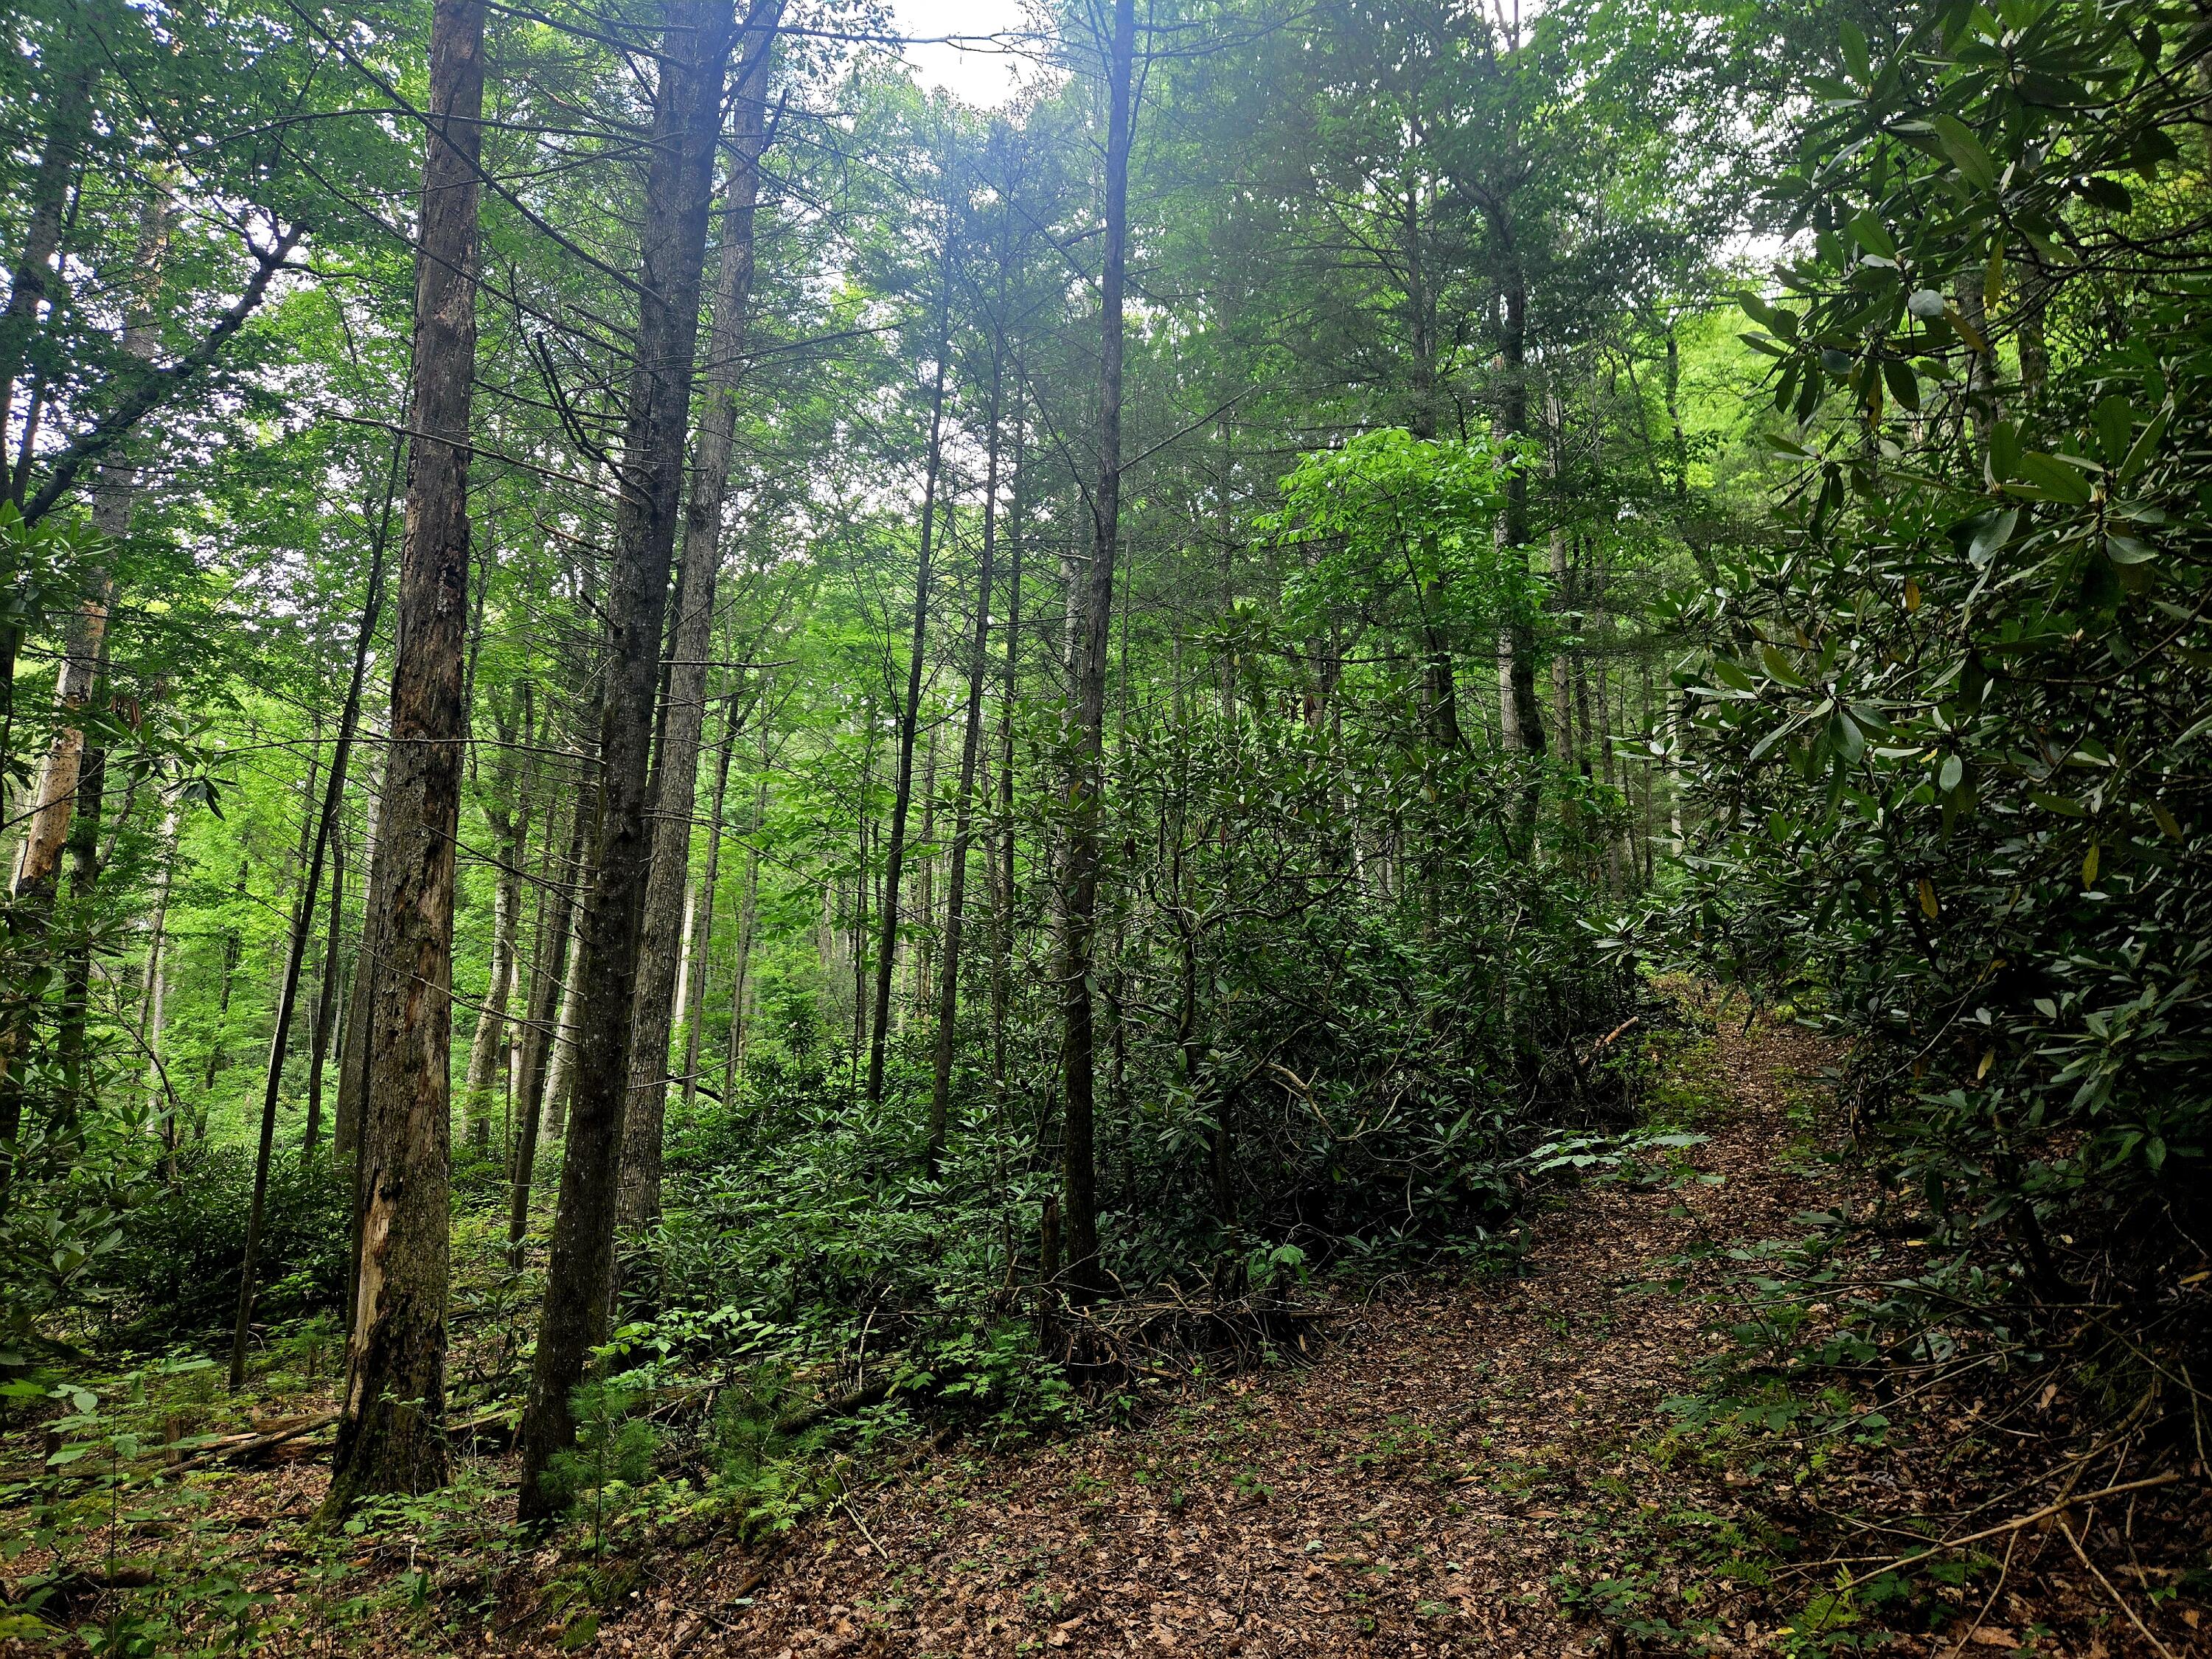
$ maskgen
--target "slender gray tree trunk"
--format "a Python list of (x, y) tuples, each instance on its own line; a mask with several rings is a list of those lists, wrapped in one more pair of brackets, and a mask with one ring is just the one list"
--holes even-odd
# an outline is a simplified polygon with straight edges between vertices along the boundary
[(729, 701), (726, 733), (719, 752), (712, 800), (709, 844), (705, 873), (702, 911), (694, 950), (684, 1024), (683, 1091), (687, 1109), (696, 1098), (701, 1047), (701, 1026), (704, 1007), (716, 908), (728, 781), (741, 720), (734, 696)]
[(641, 934), (650, 854), (647, 793), (670, 571), (678, 526), (714, 161), (732, 20), (714, 0), (668, 0), (644, 199), (640, 312), (623, 453), (624, 475), (608, 608), (610, 641), (600, 728), (599, 824), (592, 874), (581, 915), (585, 983), (578, 999), (578, 1055), (544, 1310), (520, 1436), (522, 1486), (518, 1516), (541, 1523), (556, 1513), (559, 1496), (548, 1478), (555, 1457), (574, 1443), (572, 1395), (608, 1325)]
[(963, 939), (966, 876), (972, 829), (971, 811), (982, 723), (982, 696), (988, 669), (989, 623), (996, 542), (1000, 459), (1000, 416), (1003, 390), (1003, 346), (994, 339), (986, 422), (986, 471), (974, 634), (970, 655), (953, 836), (950, 850), (944, 950), (937, 1007), (927, 1162), (933, 1176), (940, 1164), (946, 1144), (951, 1076), (958, 1008), (958, 977)]
[(948, 196), (942, 252), (935, 367), (931, 400), (915, 599), (906, 688), (900, 714), (896, 769), (880, 911), (872, 1028), (869, 1034), (866, 1098), (878, 1103), (882, 1098), (900, 913), (900, 890), (914, 781), (914, 758), (926, 648), (928, 605), (942, 449), (942, 428), (950, 346), (950, 311), (954, 249), (954, 216)]
[(318, 888), (343, 799), (367, 669), (382, 600), (383, 573), (380, 546), (372, 567), (332, 758), (319, 812), (312, 798), (314, 775), (311, 762), (307, 807), (302, 825), (305, 868), (295, 904), (265, 1073), (253, 1186), (234, 1321), (228, 1385), (235, 1392), (244, 1382), (267, 1189), (284, 1062), (302, 967), (313, 929)]
[(709, 333), (708, 362), (690, 496), (686, 506), (660, 758), (651, 787), (650, 866), (644, 890), (617, 1219), (625, 1229), (647, 1225), (658, 1218), (668, 1065), (686, 895), (726, 503), (732, 469), (738, 385), (744, 365), (753, 267), (753, 223), (759, 191), (759, 163), (769, 135), (765, 96), (781, 0), (765, 0), (744, 29), (720, 261)]
[(1076, 645), (1071, 790), (1073, 810), (1063, 866), (1060, 963), (1066, 1270), (1071, 1294), (1079, 1301), (1092, 1299), (1106, 1288), (1097, 1234), (1095, 1118), (1095, 1039), (1092, 978), (1097, 899), (1102, 856), (1103, 707), (1120, 523), (1124, 292), (1127, 242), (1127, 179), (1132, 134), (1134, 43), (1133, 0), (1115, 0), (1107, 60), (1108, 134), (1105, 157), (1100, 413), (1090, 566)]

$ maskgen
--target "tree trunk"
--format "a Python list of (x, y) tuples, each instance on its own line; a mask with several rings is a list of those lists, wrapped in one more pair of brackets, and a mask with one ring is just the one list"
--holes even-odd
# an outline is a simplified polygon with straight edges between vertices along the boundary
[[(228, 1066), (228, 1022), (242, 947), (242, 939), (235, 927), (225, 931), (216, 1017), (202, 1078), (201, 1093), (194, 1109), (194, 1139), (198, 1140), (205, 1139), (210, 1094), (216, 1079)], [(234, 902), (242, 902), (249, 887), (250, 860), (243, 860), (240, 864), (233, 896)]]
[(639, 319), (623, 448), (625, 467), (608, 608), (609, 641), (600, 730), (599, 823), (592, 878), (581, 914), (584, 984), (579, 996), (576, 1067), (544, 1305), (522, 1425), (520, 1520), (538, 1523), (553, 1516), (557, 1495), (547, 1479), (553, 1459), (575, 1440), (571, 1396), (608, 1324), (626, 1101), (630, 1079), (642, 909), (649, 863), (647, 787), (672, 558), (683, 503), (683, 473), (715, 149), (732, 18), (712, 0), (668, 0), (645, 195)]
[(939, 1167), (945, 1146), (958, 1000), (958, 979), (964, 928), (965, 884), (971, 837), (971, 809), (982, 721), (982, 693), (986, 678), (996, 538), (1000, 453), (1000, 418), (1003, 384), (1003, 343), (994, 339), (986, 422), (986, 474), (975, 607), (953, 834), (950, 852), (943, 959), (938, 998), (927, 1163), (933, 1176)]
[(758, 842), (764, 826), (769, 755), (767, 718), (763, 714), (759, 724), (760, 768), (757, 776), (742, 895), (732, 998), (731, 1027), (726, 1045), (723, 1092), (725, 1102), (732, 1101), (749, 1028), (748, 998), (751, 985), (749, 971), (754, 931), (757, 921)]
[(169, 1179), (175, 1178), (173, 1157), (177, 1143), (176, 1103), (159, 1055), (166, 1012), (167, 963), (167, 916), (173, 891), (178, 816), (173, 806), (165, 814), (160, 841), (162, 851), (160, 878), (145, 973), (147, 989), (139, 1029), (139, 1048), (147, 1059), (147, 1115), (159, 1122)]
[(1123, 300), (1127, 234), (1127, 179), (1131, 140), (1134, 44), (1133, 0), (1114, 0), (1112, 39), (1107, 58), (1108, 128), (1102, 270), (1102, 354), (1097, 484), (1094, 492), (1091, 568), (1077, 643), (1071, 822), (1063, 872), (1060, 964), (1067, 1270), (1072, 1296), (1079, 1301), (1092, 1298), (1105, 1288), (1097, 1235), (1094, 1108), (1095, 1054), (1091, 976), (1103, 816), (1103, 717), (1119, 526), (1123, 349)]
[(1012, 492), (1009, 525), (1010, 558), (1004, 675), (1000, 702), (997, 851), (994, 919), (995, 935), (992, 987), (992, 1065), (994, 1085), (1004, 1091), (1016, 896), (1015, 759), (1014, 713), (1018, 687), (1023, 561), (1024, 545), (1022, 491), (1025, 478), (1025, 428), (1020, 410), (1024, 365), (1018, 354), (1015, 364), (1016, 391)]
[[(283, 1073), (302, 966), (312, 933), (319, 879), (343, 800), (368, 663), (381, 607), (383, 567), (380, 545), (373, 558), (346, 696), (319, 814), (313, 799), (315, 772), (311, 760), (302, 842), (305, 869), (291, 919), (287, 952), (266, 1067), (252, 1190), (230, 1356), (229, 1386), (234, 1392), (244, 1383), (247, 1346)], [(330, 975), (326, 970), (324, 996), (330, 995)], [(312, 1152), (313, 1112), (307, 1146)], [(333, 908), (333, 938), (338, 919)]]
[(100, 61), (94, 41), (82, 27), (64, 32), (58, 49), (76, 55), (51, 67), (53, 102), (37, 170), (31, 181), (25, 242), (11, 277), (8, 301), (0, 313), (0, 434), (11, 425), (15, 382), (22, 370), (55, 269), (71, 183), (77, 173), (81, 153), (92, 126), (92, 94)]
[[(489, 1152), (492, 1098), (505, 1043), (507, 1012), (516, 974), (516, 949), (521, 902), (521, 868), (529, 833), (531, 804), (527, 785), (519, 783), (514, 744), (517, 731), (511, 718), (501, 717), (495, 724), (501, 753), (495, 766), (495, 803), (488, 805), (486, 817), (500, 840), (499, 871), (495, 880), (492, 952), (485, 1000), (472, 1035), (464, 1090), (464, 1115), (473, 1148), (480, 1156)], [(521, 739), (527, 749), (532, 736), (526, 683)]]
[(586, 781), (578, 793), (562, 865), (551, 872), (553, 896), (546, 911), (534, 958), (532, 987), (526, 1006), (523, 1050), (514, 1092), (516, 1127), (510, 1171), (510, 1203), (507, 1235), (509, 1266), (519, 1270), (527, 1231), (533, 1178), (550, 1069), (557, 1036), (556, 1016), (564, 1002), (580, 878), (596, 809), (594, 792)]
[(467, 492), (475, 356), (484, 0), (435, 0), (430, 41), (428, 132), (416, 255), (410, 452), (387, 763), (379, 852), (384, 971), (376, 975), (356, 1187), (358, 1255), (344, 1394), (325, 1516), (337, 1519), (370, 1493), (422, 1492), (445, 1484), (448, 1466), (442, 1428), (448, 1290), (451, 950), (459, 789), (466, 722), (462, 695), (470, 534)]
[(683, 1097), (687, 1109), (696, 1099), (701, 1047), (701, 1031), (714, 932), (728, 781), (736, 740), (742, 725), (734, 695), (729, 701), (725, 735), (718, 757), (710, 817), (710, 836), (703, 886), (703, 904), (690, 970), (689, 997), (684, 1000), (684, 1055), (682, 1064)]
[[(556, 1016), (551, 1030), (552, 1052), (549, 1060), (544, 1094), (545, 1133), (552, 1139), (564, 1143), (568, 1110), (574, 1079), (579, 999), (584, 975), (580, 943), (572, 951), (566, 973), (559, 985)], [(589, 860), (593, 848), (588, 836), (580, 849), (572, 878), (580, 890), (588, 884)]]
[(362, 932), (344, 1002), (344, 1023), (339, 1036), (339, 1082), (333, 1121), (333, 1155), (349, 1166), (357, 1159), (367, 1088), (371, 1014), (383, 947), (381, 901), (388, 869), (381, 855), (380, 833), (383, 780), (389, 757), (388, 732), (382, 720), (371, 717), (374, 775), (366, 787), (362, 866), (368, 873), (364, 886)]
[[(20, 850), (13, 886), (15, 894), (50, 904), (84, 762), (85, 738), (82, 726), (70, 719), (88, 707), (104, 665), (113, 580), (104, 560), (92, 572), (89, 587), (65, 630), (64, 655), (56, 694), (59, 721), (35, 787), (33, 815)], [(122, 341), (126, 355), (141, 362), (150, 362), (159, 349), (159, 337), (152, 312), (173, 206), (166, 193), (155, 188), (143, 204), (131, 281), (133, 297)], [(119, 453), (101, 466), (93, 506), (93, 526), (103, 541), (111, 544), (127, 535), (136, 501), (137, 477), (136, 465)], [(20, 298), (28, 303), (39, 293), (59, 228), (33, 226), (33, 240), (46, 243), (44, 254), (21, 270), (0, 329), (8, 327)], [(0, 430), (5, 427), (4, 403), (0, 403)], [(42, 198), (34, 207), (34, 216), (46, 210)], [(58, 123), (69, 117), (66, 107), (55, 117)], [(88, 78), (71, 83), (88, 89)]]
[(866, 1098), (872, 1104), (882, 1101), (896, 950), (900, 917), (900, 888), (914, 780), (914, 758), (925, 656), (930, 580), (941, 458), (942, 428), (950, 343), (950, 307), (954, 245), (954, 211), (948, 196), (940, 267), (940, 292), (917, 569), (906, 689), (900, 714), (897, 764), (880, 913), (872, 1025), (870, 1036)]
[[(1507, 747), (1541, 757), (1547, 748), (1542, 711), (1535, 689), (1537, 648), (1535, 621), (1529, 606), (1515, 605), (1500, 640), (1501, 720)], [(1504, 236), (1508, 248), (1501, 352), (1504, 370), (1499, 421), (1500, 436), (1509, 441), (1527, 435), (1528, 422), (1526, 373), (1526, 281), (1516, 254), (1512, 252), (1510, 222)], [(1525, 564), (1529, 531), (1525, 469), (1516, 467), (1509, 473), (1501, 532), (1507, 557)], [(1524, 786), (1517, 815), (1523, 852), (1534, 850), (1536, 811), (1540, 795), (1540, 773), (1531, 771)]]
[(644, 891), (617, 1220), (624, 1229), (647, 1225), (658, 1219), (669, 1052), (688, 884), (692, 826), (714, 630), (716, 589), (753, 271), (753, 223), (768, 115), (764, 97), (781, 0), (764, 0), (744, 30), (721, 253), (709, 333), (708, 365), (691, 487), (686, 505), (660, 758), (651, 786), (650, 862)]
[(345, 863), (343, 831), (340, 827), (331, 842), (331, 888), (320, 988), (313, 1020), (306, 1115), (301, 1147), (302, 1164), (311, 1163), (321, 1133), (325, 1071), (336, 1016), (343, 929)]

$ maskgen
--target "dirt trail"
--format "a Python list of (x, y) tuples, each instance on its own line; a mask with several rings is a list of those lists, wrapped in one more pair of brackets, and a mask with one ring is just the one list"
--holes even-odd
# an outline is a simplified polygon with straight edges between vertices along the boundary
[(1784, 1091), (1820, 1058), (1800, 1034), (1761, 1024), (1722, 1033), (1716, 1078), (1733, 1097), (1686, 1158), (1713, 1182), (1588, 1188), (1541, 1220), (1522, 1273), (1438, 1293), (1401, 1292), (1340, 1327), (1340, 1343), (1312, 1368), (1231, 1382), (1139, 1426), (1005, 1456), (951, 1455), (924, 1478), (870, 1496), (793, 1539), (769, 1562), (745, 1551), (707, 1561), (672, 1559), (598, 1638), (601, 1652), (756, 1655), (1080, 1653), (1545, 1655), (1676, 1645), (1681, 1637), (1651, 1622), (1687, 1583), (1709, 1650), (1763, 1647), (1754, 1603), (1716, 1605), (1709, 1583), (1750, 1538), (1787, 1553), (1790, 1493), (1735, 1486), (1665, 1455), (1663, 1400), (1686, 1390), (1712, 1312), (1668, 1260), (1696, 1243), (1778, 1236), (1813, 1194), (1790, 1169)]

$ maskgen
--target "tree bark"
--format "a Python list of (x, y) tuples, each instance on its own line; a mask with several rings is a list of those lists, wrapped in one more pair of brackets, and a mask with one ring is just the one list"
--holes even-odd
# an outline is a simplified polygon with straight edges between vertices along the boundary
[(149, 943), (146, 975), (146, 1000), (142, 1009), (138, 1046), (147, 1058), (146, 1109), (149, 1118), (157, 1121), (163, 1149), (166, 1177), (173, 1183), (176, 1174), (174, 1157), (178, 1141), (177, 1106), (159, 1055), (166, 1013), (167, 967), (167, 917), (173, 886), (178, 813), (173, 805), (165, 813), (160, 838), (161, 870)]
[[(505, 1044), (507, 1013), (516, 975), (516, 951), (521, 903), (521, 866), (528, 838), (532, 804), (526, 783), (519, 777), (514, 747), (516, 727), (511, 715), (503, 715), (495, 723), (501, 750), (494, 768), (494, 801), (487, 804), (486, 817), (500, 841), (499, 866), (495, 881), (492, 952), (485, 1000), (472, 1034), (464, 1091), (464, 1114), (473, 1148), (481, 1156), (489, 1151), (492, 1101)], [(526, 683), (520, 734), (526, 750), (532, 738)]]
[(1067, 1274), (1071, 1295), (1079, 1302), (1095, 1297), (1105, 1286), (1097, 1236), (1095, 1127), (1095, 1044), (1091, 977), (1097, 889), (1102, 857), (1103, 717), (1119, 531), (1125, 284), (1135, 28), (1133, 0), (1115, 0), (1107, 59), (1108, 135), (1105, 154), (1104, 228), (1101, 283), (1102, 342), (1097, 481), (1094, 494), (1091, 568), (1077, 641), (1069, 831), (1063, 872), (1060, 964)]
[[(281, 1084), (302, 966), (312, 933), (319, 884), (343, 799), (368, 663), (381, 607), (383, 579), (382, 547), (373, 557), (349, 683), (319, 814), (313, 801), (313, 772), (311, 761), (307, 814), (312, 824), (312, 842), (290, 924), (287, 953), (266, 1066), (252, 1191), (234, 1322), (228, 1383), (234, 1392), (243, 1384)], [(308, 845), (309, 824), (303, 824), (303, 845)], [(325, 972), (325, 997), (329, 996), (330, 975)]]
[(701, 1047), (701, 1033), (714, 931), (728, 782), (736, 741), (743, 724), (734, 696), (729, 700), (725, 735), (719, 754), (712, 799), (708, 852), (703, 883), (703, 903), (692, 961), (688, 998), (684, 1011), (683, 1097), (687, 1109), (696, 1098)]
[(781, 0), (764, 0), (744, 31), (720, 258), (709, 333), (708, 373), (684, 524), (660, 756), (651, 787), (650, 862), (644, 895), (618, 1212), (621, 1227), (640, 1228), (658, 1220), (668, 1064), (684, 919), (726, 498), (731, 478), (738, 385), (744, 362), (753, 266), (753, 225), (769, 122), (765, 95)]
[(577, 793), (565, 855), (560, 866), (551, 872), (553, 896), (547, 909), (534, 958), (532, 987), (525, 1016), (524, 1044), (514, 1093), (516, 1125), (510, 1173), (510, 1202), (507, 1235), (509, 1266), (519, 1270), (527, 1231), (533, 1179), (550, 1063), (558, 1034), (556, 1017), (564, 1000), (580, 880), (596, 809), (594, 792), (586, 781)]
[(61, 240), (67, 201), (92, 125), (92, 94), (100, 62), (94, 42), (81, 28), (64, 31), (58, 47), (74, 55), (53, 67), (53, 103), (30, 193), (25, 243), (12, 274), (7, 306), (0, 313), (0, 434), (5, 434), (12, 419), (15, 382), (23, 369), (39, 320), (38, 308), (46, 299)]
[(942, 426), (949, 356), (951, 288), (954, 246), (954, 210), (948, 193), (940, 267), (940, 289), (936, 348), (907, 683), (900, 714), (897, 763), (880, 912), (872, 1029), (870, 1033), (866, 1097), (872, 1104), (882, 1101), (895, 958), (900, 917), (900, 889), (914, 781), (914, 758), (925, 656), (930, 580), (942, 450)]
[(381, 855), (380, 824), (384, 775), (389, 757), (388, 733), (380, 718), (371, 717), (374, 776), (366, 787), (362, 866), (368, 873), (364, 885), (362, 930), (344, 1003), (344, 1023), (339, 1036), (338, 1085), (332, 1126), (333, 1156), (349, 1166), (357, 1160), (367, 1089), (372, 1011), (384, 944), (381, 905), (389, 870)]
[(518, 1515), (526, 1523), (550, 1520), (558, 1500), (547, 1479), (553, 1459), (575, 1440), (571, 1396), (608, 1324), (626, 1097), (630, 1077), (641, 915), (649, 862), (647, 789), (670, 569), (678, 523), (714, 152), (732, 19), (714, 0), (667, 0), (645, 198), (639, 323), (623, 446), (624, 472), (608, 611), (610, 641), (600, 728), (599, 824), (592, 877), (581, 917), (585, 984), (579, 996), (576, 1066), (544, 1311), (521, 1431), (522, 1484)]
[(757, 775), (743, 886), (732, 996), (731, 1027), (725, 1050), (723, 1097), (726, 1103), (733, 1100), (749, 1026), (750, 961), (757, 915), (759, 840), (763, 829), (768, 795), (769, 741), (767, 716), (759, 719), (759, 771)]
[(331, 884), (325, 951), (318, 1001), (313, 1018), (306, 1115), (301, 1146), (301, 1164), (312, 1163), (322, 1129), (325, 1071), (336, 1018), (343, 919), (345, 841), (342, 827), (333, 836), (331, 845)]
[(1000, 460), (1000, 419), (1003, 387), (1003, 343), (994, 337), (986, 421), (986, 474), (975, 617), (953, 833), (950, 853), (943, 958), (939, 988), (927, 1159), (929, 1173), (936, 1174), (945, 1148), (958, 1000), (958, 976), (963, 938), (966, 875), (971, 838), (971, 809), (982, 721), (982, 693), (988, 670), (989, 619), (995, 554)]
[(1024, 544), (1022, 491), (1025, 477), (1025, 428), (1021, 412), (1024, 368), (1018, 353), (1015, 366), (1016, 392), (1012, 494), (1009, 526), (1010, 558), (1005, 659), (1000, 708), (996, 895), (994, 910), (995, 937), (992, 994), (992, 1058), (994, 1082), (1003, 1091), (1006, 1076), (1007, 1024), (1012, 983), (1012, 956), (1016, 896), (1015, 763), (1014, 713), (1018, 686), (1023, 561)]
[(430, 40), (428, 130), (416, 257), (410, 452), (386, 775), (379, 849), (386, 970), (376, 975), (356, 1195), (358, 1256), (344, 1393), (325, 1515), (335, 1520), (370, 1493), (425, 1492), (445, 1483), (448, 1462), (442, 1430), (448, 1288), (451, 951), (457, 830), (465, 722), (463, 647), (471, 547), (467, 493), (474, 368), (485, 0), (435, 0)]

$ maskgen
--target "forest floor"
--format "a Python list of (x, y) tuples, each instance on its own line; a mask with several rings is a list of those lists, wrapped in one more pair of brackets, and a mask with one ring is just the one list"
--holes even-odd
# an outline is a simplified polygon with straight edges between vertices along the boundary
[[(1849, 1160), (1822, 1155), (1808, 1109), (1828, 1055), (1802, 1030), (1739, 1014), (1670, 1048), (1660, 1126), (1705, 1138), (1653, 1151), (1624, 1178), (1589, 1182), (1543, 1212), (1512, 1267), (1457, 1282), (1394, 1283), (1338, 1313), (1317, 1360), (1213, 1380), (1142, 1406), (1130, 1422), (996, 1451), (970, 1441), (921, 1448), (767, 1543), (669, 1536), (606, 1559), (490, 1541), (506, 1476), (487, 1459), (457, 1508), (386, 1518), (382, 1543), (320, 1551), (299, 1540), (322, 1483), (319, 1461), (229, 1475), (203, 1530), (275, 1650), (800, 1656), (1012, 1654), (1483, 1655), (1880, 1651), (1954, 1656), (1996, 1650), (2077, 1656), (2208, 1653), (2203, 1516), (2185, 1523), (2176, 1503), (2202, 1504), (2203, 1469), (2089, 1501), (2141, 1471), (2062, 1462), (2066, 1437), (2001, 1408), (2002, 1380), (1902, 1391), (1883, 1413), (1831, 1388), (1824, 1411), (1770, 1410), (1780, 1391), (1711, 1409), (1731, 1308), (1773, 1250), (1805, 1235), (1804, 1212), (1862, 1201)], [(1892, 1571), (1901, 1553), (1990, 1528), (1991, 1535), (1917, 1572)], [(2062, 1492), (2071, 1509), (2027, 1520)]]

